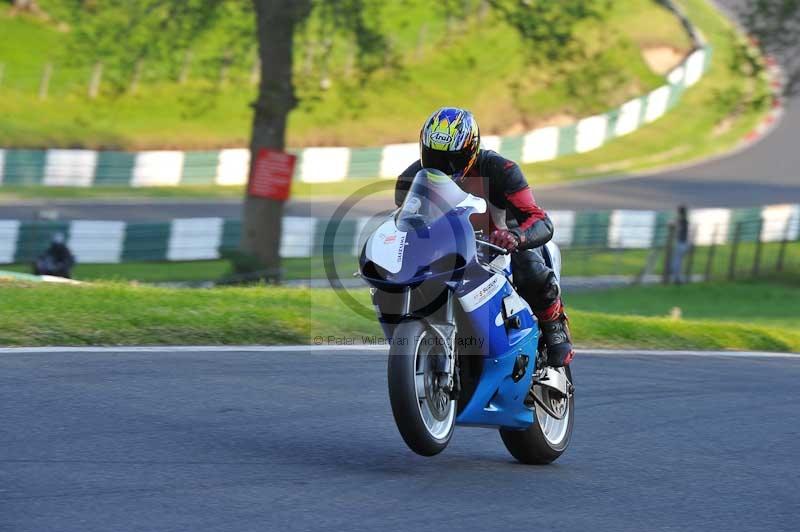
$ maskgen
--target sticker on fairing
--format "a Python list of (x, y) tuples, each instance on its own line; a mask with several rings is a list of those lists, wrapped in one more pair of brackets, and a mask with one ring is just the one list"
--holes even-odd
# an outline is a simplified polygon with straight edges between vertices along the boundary
[(407, 233), (399, 230), (396, 226), (393, 220), (388, 220), (381, 225), (375, 232), (371, 238), (367, 257), (381, 267), (392, 273), (398, 273), (402, 268), (403, 257)]
[(458, 298), (465, 312), (471, 312), (480, 307), (492, 298), (504, 287), (506, 280), (504, 276), (495, 274), (478, 287), (467, 294)]

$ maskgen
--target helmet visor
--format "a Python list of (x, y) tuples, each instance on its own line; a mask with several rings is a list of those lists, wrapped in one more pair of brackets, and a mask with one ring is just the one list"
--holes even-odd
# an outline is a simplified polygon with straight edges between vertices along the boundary
[(462, 177), (467, 169), (472, 155), (465, 150), (453, 151), (435, 150), (423, 145), (421, 152), (421, 162), (423, 167), (436, 169), (452, 177)]

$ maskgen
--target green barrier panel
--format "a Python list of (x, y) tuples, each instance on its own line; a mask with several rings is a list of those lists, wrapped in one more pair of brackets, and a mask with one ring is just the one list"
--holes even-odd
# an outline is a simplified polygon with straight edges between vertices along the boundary
[(224, 219), (223, 230), (220, 245), (220, 252), (225, 251), (235, 250), (239, 248), (240, 244), (242, 228), (242, 223), (240, 220), (230, 219)]
[(499, 153), (506, 158), (515, 161), (521, 161), (524, 141), (524, 136), (519, 135), (517, 136), (512, 136), (503, 138)]
[[(353, 251), (357, 228), (357, 220), (345, 219), (340, 222), (330, 243), (334, 254), (344, 254), (351, 255)], [(330, 222), (326, 220), (319, 219), (316, 225), (312, 250), (312, 256), (322, 256), (325, 236), (326, 231)]]
[(211, 185), (215, 183), (217, 168), (219, 161), (219, 151), (191, 151), (185, 153), (184, 163), (180, 183), (180, 185)]
[(3, 184), (10, 185), (42, 185), (46, 158), (46, 152), (43, 150), (7, 150), (5, 153), (5, 160)]
[(559, 128), (558, 149), (557, 156), (561, 156), (576, 153), (577, 124), (569, 124)]
[(19, 230), (15, 255), (14, 262), (21, 263), (27, 263), (31, 262), (48, 248), (54, 236), (58, 233), (62, 233), (66, 239), (69, 233), (69, 222), (55, 221), (26, 221), (21, 223)]
[(669, 224), (675, 219), (675, 213), (667, 211), (663, 212), (657, 212), (654, 229), (653, 246), (665, 246), (669, 232)]
[(167, 252), (171, 223), (133, 223), (126, 226), (121, 262), (133, 261), (162, 261), (167, 259)]
[(741, 224), (739, 237), (740, 241), (749, 242), (757, 241), (760, 235), (761, 225), (761, 208), (744, 208), (740, 209), (732, 209), (729, 230), (728, 241), (732, 243), (737, 225)]
[(610, 140), (616, 137), (615, 132), (620, 113), (620, 108), (616, 108), (604, 114), (606, 115), (607, 121), (604, 144)]
[(350, 153), (350, 159), (347, 174), (347, 178), (375, 178), (379, 177), (382, 154), (382, 148), (353, 148)]
[(683, 94), (687, 88), (682, 84), (677, 84), (675, 85), (670, 85), (670, 93), (667, 105), (667, 110), (670, 110), (676, 106), (679, 102)]
[(98, 160), (94, 182), (95, 186), (130, 186), (135, 162), (135, 154), (127, 152), (105, 151), (98, 152)]
[(608, 235), (611, 212), (605, 211), (600, 212), (577, 212), (576, 215), (573, 236), (572, 247), (594, 247), (607, 246), (608, 242)]

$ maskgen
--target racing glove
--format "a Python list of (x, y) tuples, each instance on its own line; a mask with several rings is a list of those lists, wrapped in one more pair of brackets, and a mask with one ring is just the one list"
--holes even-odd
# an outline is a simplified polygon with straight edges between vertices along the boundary
[(491, 234), (488, 240), (490, 243), (503, 248), (510, 252), (515, 251), (518, 247), (520, 242), (518, 236), (510, 231), (506, 230), (494, 230)]

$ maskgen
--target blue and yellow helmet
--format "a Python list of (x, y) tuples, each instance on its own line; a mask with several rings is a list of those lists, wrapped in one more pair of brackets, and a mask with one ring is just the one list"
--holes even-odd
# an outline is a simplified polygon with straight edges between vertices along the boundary
[(426, 168), (433, 168), (443, 172), (455, 180), (460, 180), (474, 165), (478, 155), (480, 144), (480, 132), (476, 121), (471, 113), (463, 109), (452, 107), (443, 107), (436, 111), (425, 121), (420, 134), (420, 154), (422, 166)]

